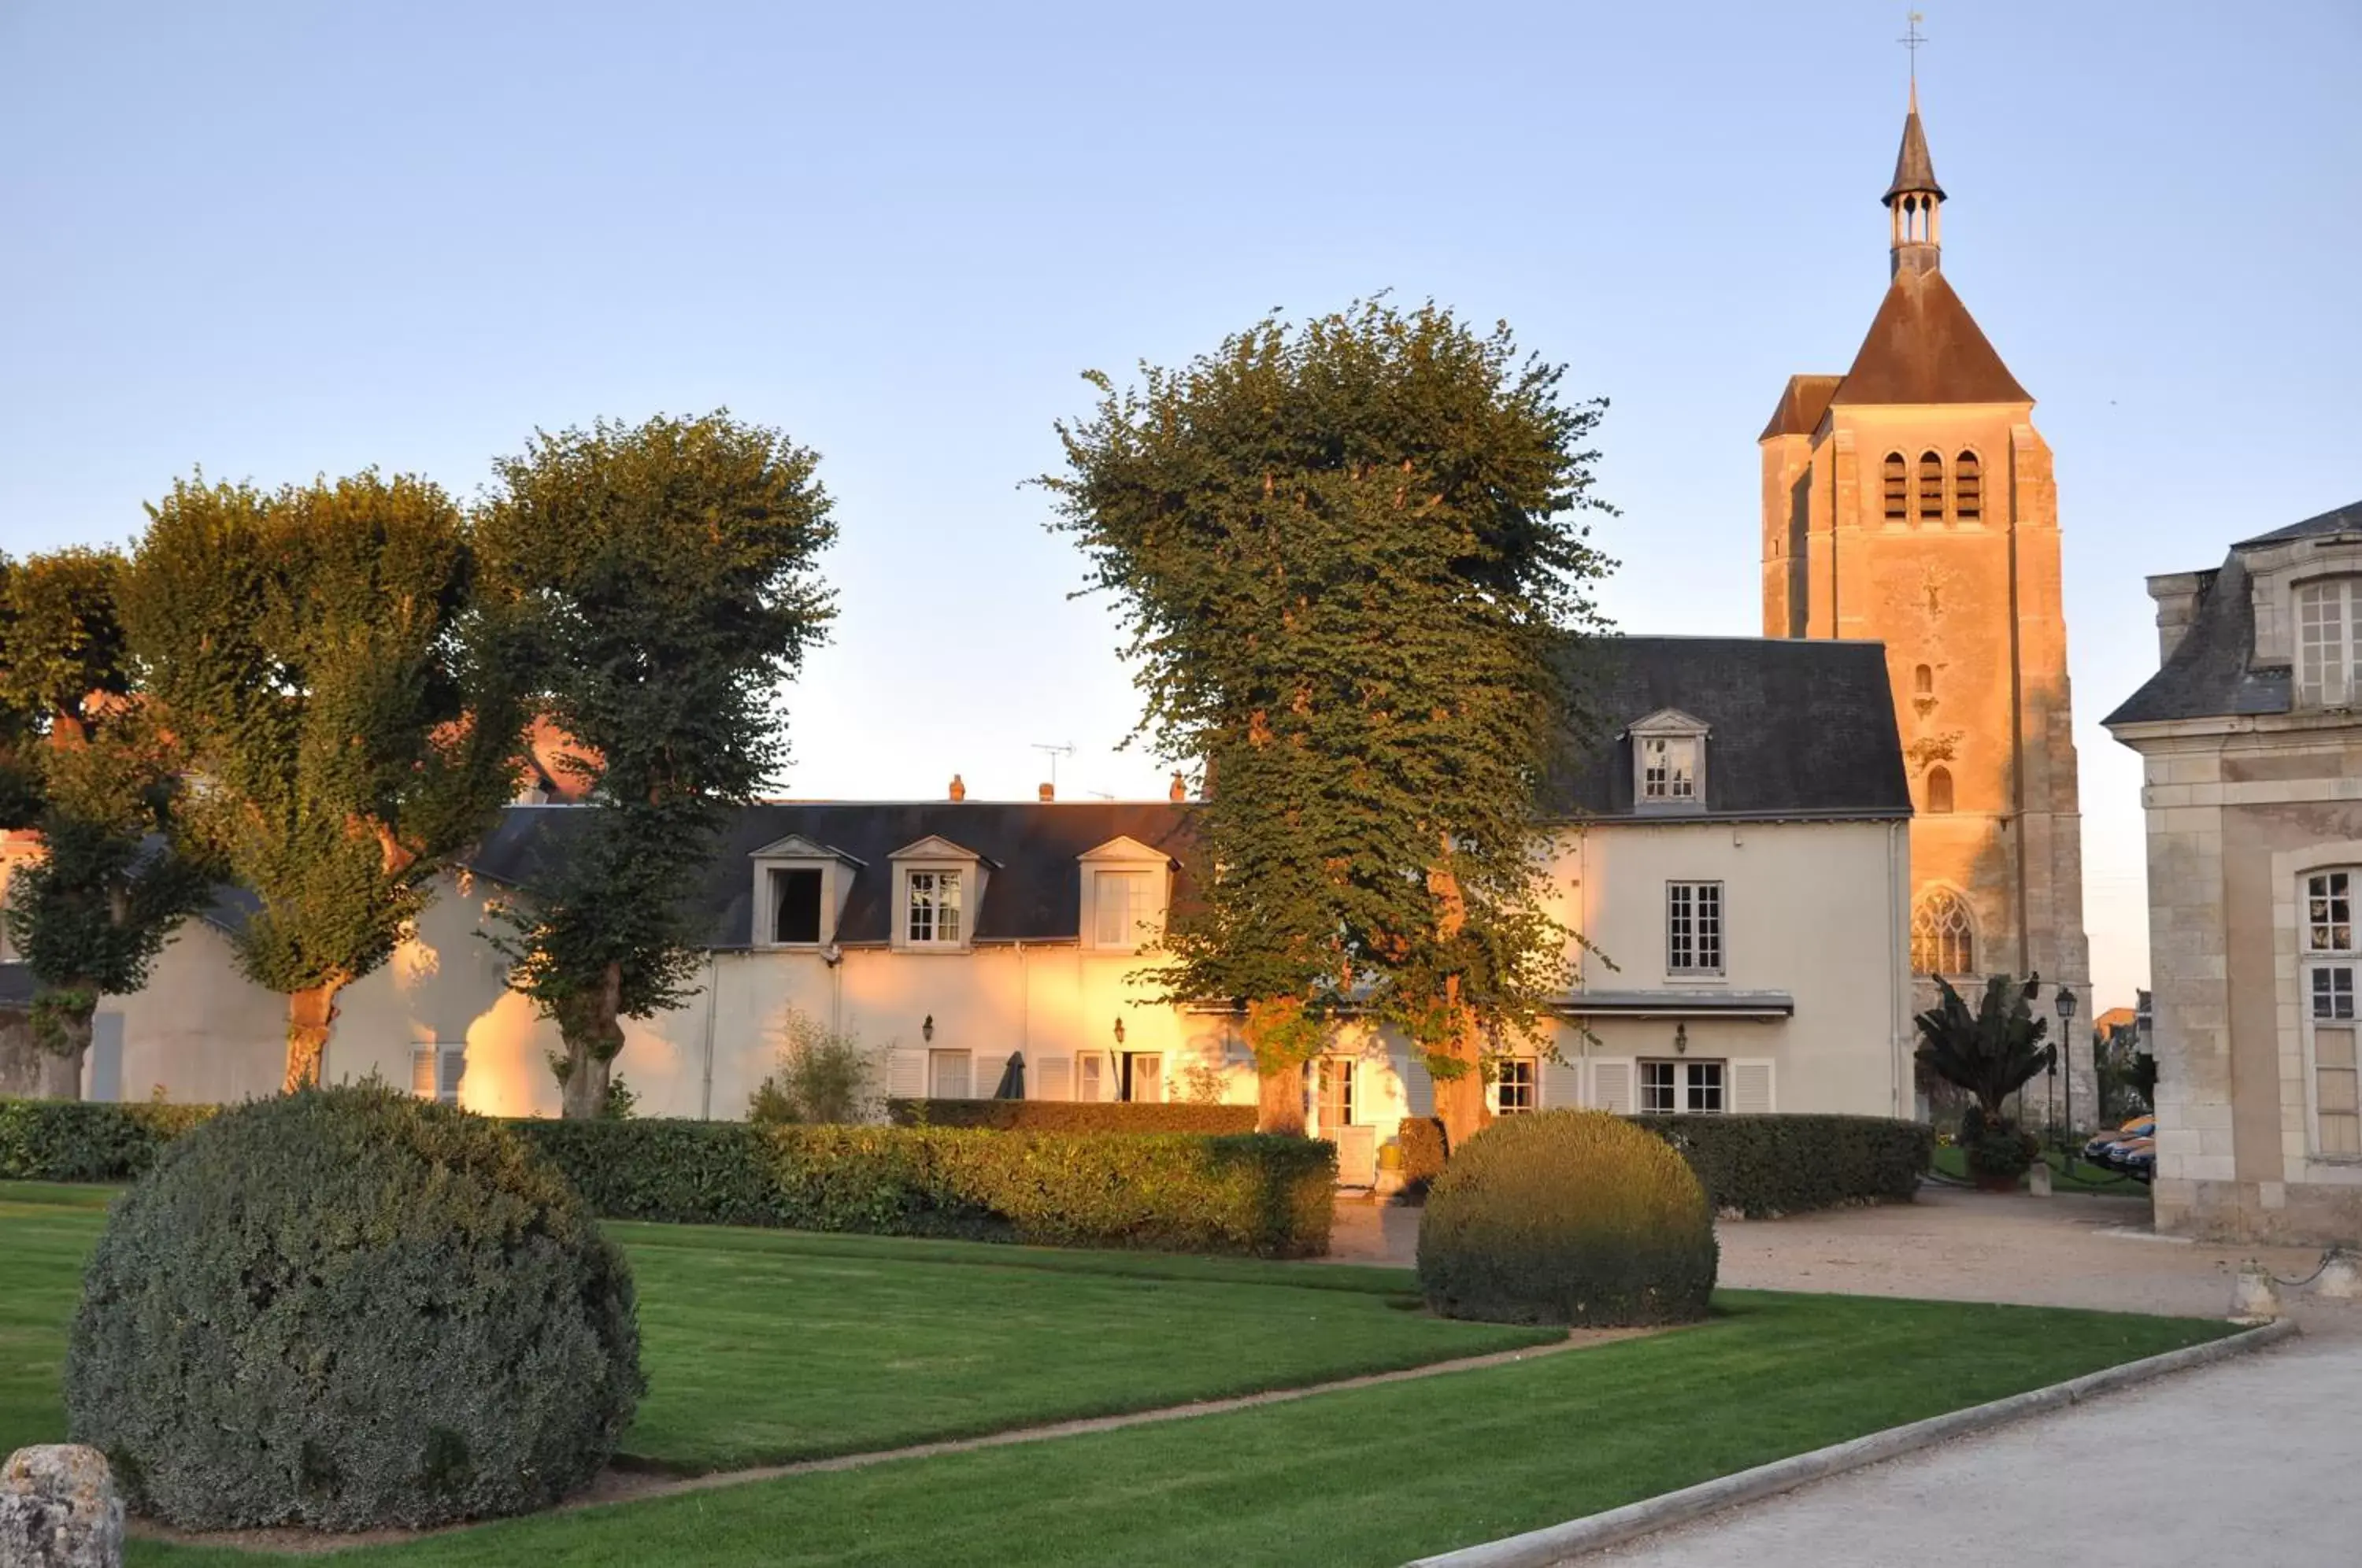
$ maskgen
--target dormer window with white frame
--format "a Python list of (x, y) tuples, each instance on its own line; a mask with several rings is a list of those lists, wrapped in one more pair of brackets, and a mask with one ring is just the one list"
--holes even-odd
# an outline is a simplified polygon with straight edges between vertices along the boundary
[(753, 852), (754, 878), (750, 941), (756, 947), (820, 947), (834, 942), (841, 913), (863, 863), (832, 847), (796, 834)]
[(1670, 813), (1703, 811), (1705, 800), (1705, 750), (1710, 727), (1689, 714), (1667, 708), (1634, 723), (1628, 731), (1634, 758), (1634, 800), (1637, 812)]
[(1164, 853), (1126, 835), (1102, 844), (1079, 857), (1081, 875), (1079, 935), (1084, 946), (1102, 951), (1135, 953), (1159, 939), (1169, 891), (1172, 860)]
[(899, 949), (922, 951), (964, 951), (972, 944), (977, 915), (981, 907), (989, 864), (975, 853), (941, 837), (933, 835), (896, 852), (891, 857), (895, 869), (893, 945)]

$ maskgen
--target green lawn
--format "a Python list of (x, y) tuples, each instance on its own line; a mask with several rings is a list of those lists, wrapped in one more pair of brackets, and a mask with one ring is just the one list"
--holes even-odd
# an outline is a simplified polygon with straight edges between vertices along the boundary
[[(510, 1521), (394, 1546), (338, 1552), (337, 1562), (410, 1568), (504, 1564), (1386, 1564), (1628, 1502), (1772, 1459), (2219, 1335), (2222, 1323), (2011, 1308), (1727, 1291), (1705, 1325), (1536, 1360), (1176, 1422)], [(1532, 1341), (1531, 1334), (1433, 1321), (1408, 1309), (1407, 1272), (624, 1224), (640, 1281), (652, 1393), (625, 1447), (683, 1466), (842, 1451), (1319, 1378)], [(88, 1193), (0, 1187), (0, 1442), (56, 1435), (55, 1367), (78, 1264), (101, 1219)], [(248, 1568), (282, 1558), (135, 1542), (130, 1562), (158, 1568)]]
[[(2139, 1199), (2146, 1204), (2150, 1195), (2149, 1185), (2122, 1176), (2078, 1157), (2073, 1162), (2071, 1175), (2066, 1156), (2054, 1151), (2046, 1153), (2045, 1158), (2052, 1168), (2054, 1191)], [(1937, 1148), (1932, 1165), (1936, 1172), (1957, 1180), (1969, 1180), (1964, 1152), (1956, 1145)]]

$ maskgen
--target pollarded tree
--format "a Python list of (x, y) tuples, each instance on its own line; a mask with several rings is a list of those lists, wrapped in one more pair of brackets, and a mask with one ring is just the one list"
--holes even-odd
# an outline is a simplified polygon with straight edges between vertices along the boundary
[[(1143, 387), (1120, 392), (1103, 375), (1093, 417), (1061, 428), (1068, 470), (1043, 480), (1091, 562), (1088, 585), (1118, 595), (1146, 704), (1141, 731), (1167, 759), (1204, 763), (1213, 776), (1192, 863), (1198, 897), (1171, 921), (1162, 983), (1169, 999), (1235, 998), (1282, 1021), (1283, 1051), (1258, 1051), (1258, 1069), (1292, 1079), (1325, 1036), (1296, 1020), (1366, 1013), (1407, 1027), (1439, 1080), (1439, 1109), (1455, 1140), (1480, 1123), (1485, 1042), (1529, 1024), (1563, 976), (1564, 931), (1546, 914), (1535, 791), (1568, 733), (1570, 647), (1599, 624), (1588, 591), (1609, 565), (1588, 543), (1593, 433), (1602, 407), (1562, 401), (1560, 370), (1520, 355), (1507, 326), (1478, 334), (1433, 304), (1408, 312), (1368, 302), (1293, 329), (1270, 318), (1179, 370), (1143, 368)], [(1291, 1094), (1265, 1091), (1266, 1114)]]
[(590, 784), (594, 804), (510, 911), (512, 932), (497, 941), (513, 963), (509, 981), (558, 1026), (564, 1049), (551, 1059), (569, 1119), (602, 1114), (613, 1060), (625, 1043), (622, 1019), (649, 1017), (691, 995), (697, 955), (685, 902), (712, 857), (730, 805), (748, 800), (787, 760), (786, 723), (776, 691), (823, 635), (833, 607), (813, 567), (835, 533), (814, 454), (774, 431), (717, 413), (696, 419), (655, 418), (636, 427), (607, 423), (536, 438), (523, 455), (499, 463), (500, 487), (478, 524), (489, 568), (528, 633), (536, 701), (577, 746), (565, 762)]
[(71, 549), (32, 558), (0, 575), (0, 707), (10, 712), (17, 787), (0, 826), (32, 828), (40, 836), (40, 854), (11, 879), (6, 911), (8, 934), (35, 978), (32, 1029), (40, 1052), (41, 1092), (49, 1098), (76, 1099), (100, 998), (139, 990), (171, 931), (202, 902), (208, 888), (205, 869), (171, 834), (180, 768), (177, 750), (131, 690), (117, 601), (127, 563), (114, 551)]
[(341, 990), (387, 960), (455, 856), (481, 834), (513, 791), (522, 724), (514, 684), (519, 667), (472, 596), (474, 559), (463, 514), (434, 483), (372, 472), (264, 493), (248, 487), (181, 480), (151, 513), (123, 600), (133, 654), (163, 723), (188, 750), (194, 774), (187, 823), (260, 906), (236, 939), (240, 967), (253, 980), (290, 999), (285, 1081), (290, 1089), (318, 1081)]

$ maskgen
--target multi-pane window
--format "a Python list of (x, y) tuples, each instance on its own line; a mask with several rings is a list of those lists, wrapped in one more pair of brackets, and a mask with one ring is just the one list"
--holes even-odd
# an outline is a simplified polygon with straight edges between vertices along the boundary
[(1639, 1110), (1646, 1114), (1718, 1114), (1725, 1110), (1725, 1063), (1712, 1060), (1644, 1060), (1639, 1063), (1641, 1090)]
[(1954, 474), (1955, 520), (1961, 522), (1976, 522), (1981, 519), (1981, 478), (1980, 459), (1973, 451), (1963, 451), (1956, 458)]
[(2297, 690), (2299, 703), (2307, 706), (2347, 706), (2362, 701), (2362, 577), (2348, 577), (2305, 584), (2296, 591), (2298, 635)]
[(973, 1078), (971, 1052), (957, 1050), (933, 1050), (928, 1053), (929, 1097), (934, 1099), (972, 1099)]
[(1923, 453), (1919, 460), (1918, 473), (1917, 520), (1923, 524), (1940, 523), (1943, 517), (1944, 502), (1944, 461), (1938, 453), (1931, 450)]
[(907, 942), (913, 944), (957, 944), (961, 939), (961, 873), (953, 870), (914, 871), (908, 872)]
[(1094, 877), (1095, 944), (1104, 947), (1131, 947), (1145, 940), (1144, 925), (1150, 917), (1151, 875), (1147, 870), (1098, 870)]
[(1318, 1104), (1320, 1132), (1332, 1137), (1337, 1129), (1352, 1124), (1354, 1120), (1355, 1064), (1352, 1058), (1324, 1056), (1319, 1059), (1318, 1082)]
[(1697, 742), (1694, 737), (1644, 737), (1642, 798), (1647, 801), (1692, 801), (1696, 799)]
[(2356, 870), (2341, 869), (2309, 873), (2303, 880), (2304, 1012), (2310, 1037), (2318, 1151), (2324, 1155), (2362, 1156), (2362, 1064), (2357, 1053), (2356, 970), (2362, 967), (2362, 946), (2357, 946), (2353, 912)]
[(1972, 917), (1964, 900), (1948, 889), (1937, 889), (1926, 895), (1914, 910), (1911, 958), (1914, 973), (1958, 977), (1974, 974), (1975, 942)]
[(1898, 523), (1906, 522), (1909, 515), (1908, 467), (1905, 458), (1899, 451), (1886, 455), (1883, 466), (1883, 511), (1886, 521)]
[(1673, 882), (1667, 885), (1667, 969), (1673, 973), (1720, 973), (1723, 968), (1723, 888), (1721, 882)]
[(1536, 1061), (1529, 1057), (1504, 1057), (1496, 1064), (1496, 1108), (1497, 1114), (1506, 1115), (1532, 1112), (1537, 1107)]

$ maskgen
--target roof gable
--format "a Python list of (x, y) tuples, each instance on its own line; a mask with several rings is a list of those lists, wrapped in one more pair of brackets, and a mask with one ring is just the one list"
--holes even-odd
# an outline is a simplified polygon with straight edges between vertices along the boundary
[(1173, 858), (1168, 852), (1153, 848), (1128, 835), (1120, 835), (1085, 852), (1076, 858), (1084, 862), (1120, 862), (1137, 863), (1145, 861), (1168, 862)]
[(1630, 723), (1626, 730), (1628, 734), (1639, 736), (1675, 735), (1680, 736), (1704, 736), (1711, 734), (1711, 727), (1703, 721), (1676, 708), (1661, 708)]
[(893, 851), (888, 857), (890, 861), (951, 859), (979, 861), (998, 867), (989, 857), (940, 835), (930, 834)]
[(822, 844), (798, 834), (791, 834), (750, 852), (748, 858), (760, 859), (834, 859), (860, 867), (866, 863), (831, 845)]
[(1842, 379), (1837, 375), (1805, 374), (1791, 376), (1772, 417), (1758, 440), (1768, 440), (1780, 436), (1810, 436), (1816, 433)]
[(1830, 399), (1833, 405), (2032, 403), (2031, 395), (2017, 382), (1939, 270), (1904, 270), (1895, 275), (1851, 367)]

